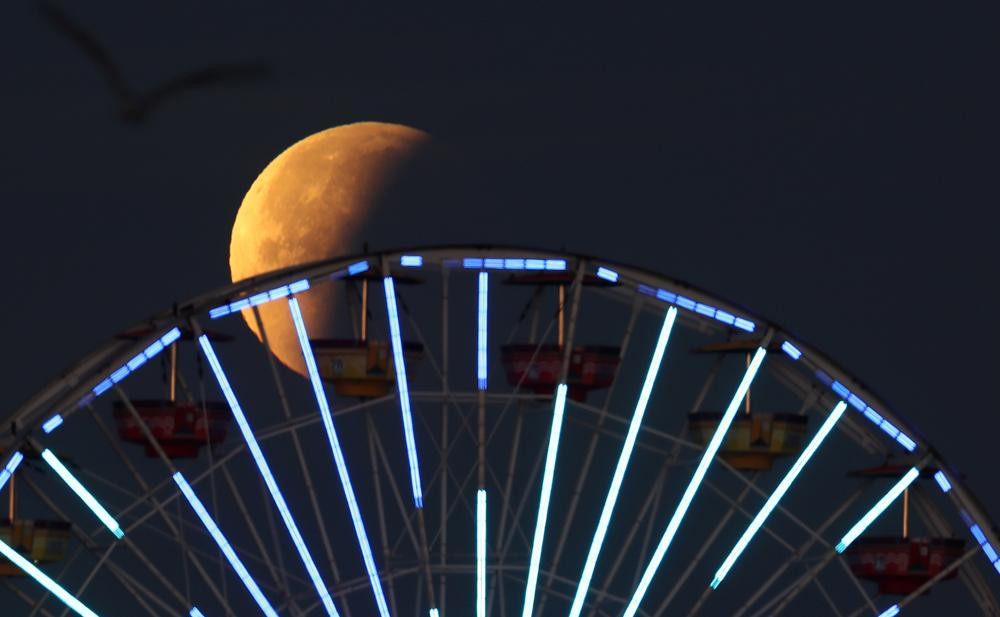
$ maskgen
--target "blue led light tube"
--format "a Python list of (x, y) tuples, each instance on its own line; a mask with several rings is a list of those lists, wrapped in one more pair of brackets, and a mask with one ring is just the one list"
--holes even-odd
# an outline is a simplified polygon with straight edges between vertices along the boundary
[(760, 367), (766, 354), (766, 349), (758, 348), (714, 434), (706, 447), (702, 457), (684, 493), (659, 542), (652, 558), (643, 574), (639, 584), (624, 612), (624, 617), (634, 617), (681, 523), (717, 452), (721, 446), (740, 405)]
[(835, 548), (838, 553), (843, 553), (846, 548), (886, 509), (920, 474), (918, 467), (912, 467), (843, 537)]
[(96, 613), (85, 605), (78, 599), (61, 586), (13, 548), (0, 539), (0, 553), (37, 582), (54, 595), (68, 607), (83, 617), (99, 617)]
[(411, 485), (414, 501), (417, 508), (423, 508), (423, 498), (418, 456), (413, 425), (407, 377), (405, 366), (403, 345), (401, 337), (394, 283), (391, 276), (385, 276), (384, 281), (384, 287), (390, 331), (399, 400), (410, 472)]
[[(181, 472), (176, 472), (173, 476), (174, 480), (202, 523), (214, 540), (232, 567), (262, 611), (268, 617), (278, 617), (278, 613), (273, 608), (235, 551)], [(201, 612), (196, 608), (192, 608), (191, 613), (192, 617)]]
[(840, 401), (832, 410), (816, 434), (757, 514), (717, 571), (710, 585), (714, 590), (719, 585), (771, 513), (797, 477), (842, 416), (847, 407), (845, 401)]
[(555, 468), (567, 394), (567, 385), (563, 383), (557, 386), (554, 405), (553, 417), (550, 432), (543, 475), (540, 499), (529, 564), (529, 569), (522, 617), (532, 617), (533, 607), (539, 570), (542, 549)]
[(207, 336), (202, 334), (198, 340), (236, 421), (249, 451), (260, 473), (312, 582), (327, 612), (330, 617), (340, 617), (338, 613), (326, 585), (322, 579), (311, 555), (273, 475), (265, 457), (216, 355), (213, 347)]
[(297, 298), (290, 298), (288, 304), (307, 368), (310, 380), (319, 409), (351, 516), (356, 535), (379, 612), (382, 617), (388, 617), (389, 614), (378, 571), (352, 483), (346, 461), (333, 420), (329, 405), (317, 367)]
[(569, 614), (572, 617), (578, 617), (581, 613), (599, 555), (603, 547), (606, 534), (641, 426), (645, 411), (652, 392), (677, 314), (677, 307), (670, 307), (667, 312), (660, 331), (640, 394), (637, 401), (629, 427), (591, 544)]
[(124, 531), (115, 519), (92, 494), (79, 481), (59, 459), (56, 455), (48, 449), (44, 449), (41, 454), (43, 459), (94, 514), (112, 533), (116, 538), (121, 539), (124, 535)]

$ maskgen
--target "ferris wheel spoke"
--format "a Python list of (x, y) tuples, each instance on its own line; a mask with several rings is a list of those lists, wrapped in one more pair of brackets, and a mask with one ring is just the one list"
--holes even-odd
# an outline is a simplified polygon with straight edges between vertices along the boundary
[[(815, 580), (831, 561), (836, 561), (846, 573), (861, 597), (873, 612), (878, 613), (877, 607), (874, 601), (851, 571), (842, 556), (835, 550), (827, 549), (826, 553), (816, 564), (813, 568), (807, 570), (794, 584), (790, 586), (771, 603), (767, 608), (777, 603), (770, 615), (778, 615), (811, 583)], [(763, 615), (763, 609), (755, 615)]]
[[(674, 444), (682, 448), (704, 452), (705, 447), (694, 443), (665, 431), (647, 426), (642, 429), (642, 433)], [(819, 535), (817, 531), (804, 522), (800, 518), (779, 504), (775, 509), (802, 531), (814, 538), (825, 547), (832, 547), (830, 543)], [(738, 469), (721, 457), (716, 457), (715, 463), (728, 472), (735, 479), (744, 485), (749, 484), (749, 480)], [(599, 416), (603, 415), (601, 409), (580, 401), (573, 401), (572, 404), (577, 408), (589, 411)], [(612, 422), (623, 425), (627, 424), (627, 419), (612, 413), (608, 412), (603, 414)], [(751, 490), (759, 496), (766, 498), (767, 494), (764, 490), (756, 486), (752, 486)], [(651, 448), (640, 441), (638, 447)]]
[[(247, 508), (246, 504), (227, 467), (223, 466), (220, 471), (230, 491), (231, 496), (244, 521), (254, 543), (270, 574), (276, 588), (282, 591), (283, 595), (290, 599), (290, 592), (289, 583), (283, 568), (276, 566), (269, 556), (268, 551)], [(295, 614), (300, 612), (298, 608), (293, 605), (292, 609)]]
[[(672, 441), (671, 451), (666, 457), (661, 471), (655, 500), (652, 505), (651, 513), (647, 520), (639, 555), (645, 555), (649, 553), (649, 548), (652, 541), (654, 525), (657, 519), (663, 488), (669, 470), (677, 464), (682, 448), (689, 443), (678, 439)], [(700, 409), (723, 364), (725, 357), (720, 354), (709, 371), (695, 400), (690, 408), (690, 414)], [(628, 542), (620, 551), (611, 573), (605, 580), (602, 590), (606, 590), (612, 580), (625, 554), (625, 548), (631, 543), (632, 539), (638, 528), (640, 517), (635, 523), (630, 533)], [(638, 585), (642, 572), (642, 564), (637, 559), (630, 586), (634, 588)], [(605, 418), (611, 417), (608, 410), (604, 409), (599, 414), (599, 419), (602, 424)], [(681, 434), (685, 434), (688, 428), (686, 420)], [(647, 427), (646, 432), (651, 432)]]
[[(112, 544), (102, 551), (99, 545), (78, 526), (72, 526), (71, 531), (77, 538), (78, 542), (94, 555), (98, 556), (98, 561), (76, 593), (77, 596), (82, 595), (89, 583), (102, 567), (106, 566), (119, 583), (134, 596), (138, 603), (142, 603), (140, 596), (133, 587), (133, 583), (127, 581), (121, 570), (115, 569), (109, 557), (116, 544)], [(69, 520), (65, 513), (54, 503), (48, 493), (40, 489), (30, 476), (24, 475), (21, 479), (42, 503), (47, 507), (57, 516), (63, 520)], [(144, 556), (136, 555), (140, 560), (182, 607), (186, 605), (186, 600), (182, 594), (161, 575)], [(134, 553), (136, 548), (131, 547)]]
[[(752, 474), (751, 481), (739, 494), (705, 540), (703, 540), (697, 553), (674, 583), (669, 592), (653, 613), (654, 617), (663, 615), (676, 595), (683, 586), (694, 570), (714, 543), (731, 518), (735, 515), (742, 502), (751, 491), (752, 483), (756, 481), (756, 474)], [(693, 617), (708, 597), (708, 592), (704, 591), (689, 613), (689, 617)]]
[[(373, 421), (369, 414), (366, 418), (366, 426), (368, 434), (368, 441), (372, 479), (372, 483), (377, 503), (379, 529), (383, 552), (383, 570), (392, 573), (392, 549), (390, 545), (385, 517), (386, 510), (383, 499), (381, 481), (379, 470), (379, 463), (376, 457), (376, 451), (375, 432), (373, 428)], [(392, 578), (387, 582), (390, 606), (393, 614), (398, 614), (394, 584)], [(394, 484), (394, 480), (391, 471), (388, 472), (389, 481)], [(401, 496), (397, 496), (397, 502), (402, 500)], [(403, 512), (404, 519), (407, 514)], [(405, 510), (401, 505), (400, 510)]]
[(30, 607), (36, 610), (40, 610), (45, 617), (57, 617), (50, 612), (47, 609), (41, 608), (41, 602), (47, 596), (43, 596), (38, 600), (33, 599), (28, 593), (11, 583), (9, 579), (5, 578), (3, 581), (6, 588), (17, 597)]
[[(347, 503), (364, 564), (369, 577), (375, 602), (381, 616), (389, 617), (389, 612), (362, 515), (360, 510), (338, 434), (336, 430), (326, 394), (320, 377), (297, 298), (290, 297), (288, 304), (308, 373), (341, 484)], [(415, 478), (414, 482), (414, 495), (419, 508), (421, 502), (420, 491), (419, 468), (414, 466), (416, 451), (410, 448), (412, 439), (412, 420), (408, 421), (407, 428), (408, 449), (411, 453), (411, 478)], [(405, 415), (409, 416), (409, 400), (405, 384), (405, 369), (403, 369), (403, 377), (399, 384), (399, 397), (406, 411)], [(391, 277), (386, 277), (386, 287), (387, 299), (391, 289)], [(395, 362), (401, 362), (402, 349), (400, 349)], [(398, 335), (398, 321), (394, 331), (394, 340)], [(397, 364), (397, 380), (399, 380), (399, 369)], [(328, 608), (333, 608), (332, 599)], [(394, 311), (395, 297), (392, 301)]]
[(652, 484), (652, 490), (649, 490), (630, 527), (625, 539), (621, 544), (616, 556), (606, 574), (600, 588), (595, 591), (595, 596), (587, 617), (596, 617), (596, 607), (601, 606), (605, 598), (609, 597), (609, 589), (624, 562), (627, 552), (635, 540), (644, 519), (655, 520), (670, 465), (667, 460), (661, 466), (656, 478)]
[(634, 617), (650, 584), (669, 548), (681, 523), (717, 452), (720, 447), (728, 429), (765, 356), (768, 340), (763, 340), (745, 374), (703, 455), (687, 487), (664, 532), (636, 590), (625, 612), (625, 617)]
[[(334, 585), (341, 580), (341, 574), (331, 544), (319, 503), (312, 476), (308, 466), (297, 430), (290, 430), (289, 434), (292, 441), (300, 471), (303, 479), (323, 548), (332, 572)], [(291, 422), (293, 418), (284, 384), (278, 371), (275, 355), (263, 320), (258, 307), (254, 306), (252, 310), (262, 344), (263, 352), (267, 359), (270, 372), (285, 420)], [(350, 604), (341, 601), (340, 608), (345, 617), (351, 617)], [(285, 576), (285, 567), (279, 571)], [(280, 552), (276, 552), (280, 560)], [(308, 417), (314, 417), (313, 413)]]
[[(119, 542), (128, 548), (131, 552), (177, 601), (182, 606), (188, 607), (189, 603), (187, 599), (163, 574), (156, 566), (135, 544), (129, 537), (125, 537)], [(47, 493), (42, 490), (26, 475), (23, 480), (40, 500), (47, 506), (62, 520), (69, 520), (65, 513), (55, 505)], [(110, 554), (116, 545), (112, 544), (101, 556), (91, 573), (81, 586), (77, 593), (81, 595), (100, 568), (105, 565), (111, 566)], [(98, 545), (91, 537), (77, 527), (72, 527), (83, 545), (90, 547), (92, 552), (97, 553)]]
[(610, 524), (614, 509), (617, 504), (619, 493), (637, 440), (644, 416), (677, 315), (677, 309), (672, 307), (667, 310), (637, 402), (607, 494), (584, 565), (570, 611), (570, 617), (579, 617), (583, 607), (583, 602), (588, 591), (596, 563), (603, 546), (607, 529)]
[[(420, 472), (419, 459), (415, 437), (409, 395), (404, 353), (399, 321), (395, 288), (392, 276), (386, 275), (383, 279), (393, 354), (393, 363), (396, 375), (396, 381), (398, 396), (401, 412), (414, 503), (417, 508), (423, 508), (422, 480)], [(383, 263), (383, 272), (388, 273), (387, 265)]]
[[(369, 450), (371, 457), (372, 472), (374, 476), (379, 515), (383, 518), (382, 526), (384, 527), (384, 515), (385, 511), (382, 505), (381, 492), (378, 477), (378, 466), (374, 455), (377, 450), (396, 501), (396, 505), (406, 528), (406, 534), (410, 537), (415, 553), (420, 556), (421, 564), (424, 570), (425, 582), (429, 588), (433, 586), (430, 569), (430, 552), (427, 541), (427, 527), (424, 519), (423, 508), (419, 508), (414, 511), (407, 511), (401, 492), (395, 478), (390, 471), (388, 458), (371, 416), (365, 417), (368, 427)], [(427, 589), (428, 599), (432, 608), (435, 606), (433, 589)], [(420, 532), (419, 542), (414, 532), (412, 519), (415, 514), (417, 527)], [(399, 533), (401, 538), (396, 541), (396, 547), (402, 539), (403, 533)], [(391, 553), (386, 552), (386, 565)], [(388, 538), (383, 538), (384, 544)]]
[(175, 472), (173, 478), (190, 505), (218, 545), (252, 597), (266, 616), (271, 617), (279, 617), (276, 612), (230, 544), (218, 526), (186, 480), (180, 472)]
[[(53, 579), (65, 588), (65, 584), (64, 579), (73, 564), (80, 556), (84, 550), (84, 545), (78, 545), (72, 554), (60, 570), (59, 574), (55, 575)], [(41, 610), (45, 602), (53, 596), (52, 592), (46, 589), (43, 594), (36, 602), (31, 612), (27, 617), (36, 617)], [(77, 592), (76, 596), (78, 597), (82, 594), (82, 590)]]
[[(550, 573), (558, 571), (558, 567), (585, 485), (588, 481), (590, 470), (601, 433), (596, 430), (590, 439), (576, 485), (572, 494), (565, 519), (553, 556)], [(607, 390), (602, 408), (603, 413), (598, 417), (597, 428), (602, 428), (606, 414), (612, 401), (618, 376), (622, 362), (627, 353), (636, 322), (639, 314), (641, 305), (637, 295), (632, 304), (629, 317), (619, 346), (618, 361), (615, 367), (611, 383)], [(547, 596), (543, 596), (539, 606), (539, 613), (544, 613), (544, 607)], [(545, 580), (545, 587), (551, 586), (552, 581), (551, 573)]]
[(240, 429), (246, 444), (278, 510), (318, 594), (323, 601), (325, 609), (330, 617), (338, 617), (338, 612), (329, 596), (326, 585), (319, 574), (308, 548), (303, 539), (259, 445), (226, 376), (207, 336), (200, 334), (199, 341)]
[[(221, 606), (228, 607), (229, 603), (225, 596), (212, 579), (198, 557), (192, 552), (188, 548), (180, 530), (169, 517), (157, 498), (151, 495), (150, 504), (159, 514), (163, 522), (180, 545), (183, 553), (191, 562), (208, 588)], [(114, 388), (124, 406), (149, 443), (167, 468), (171, 475), (178, 472), (176, 468), (168, 457), (159, 441), (152, 432), (147, 423), (141, 416), (121, 386), (117, 383)], [(145, 490), (148, 486), (139, 476), (138, 480), (141, 488)], [(232, 610), (227, 608), (230, 614)]]
[(775, 508), (814, 454), (822, 444), (826, 437), (840, 419), (847, 407), (847, 403), (841, 399), (829, 413), (823, 424), (769, 497), (718, 569), (710, 585), (711, 590), (717, 588), (741, 554), (747, 547), (757, 531), (767, 519), (771, 511)]
[[(533, 536), (522, 616), (532, 617), (541, 557), (544, 544), (545, 531), (561, 432), (568, 388), (567, 382), (583, 283), (585, 262), (581, 259), (572, 285), (573, 297), (569, 322), (565, 341), (562, 340), (562, 329), (560, 328), (560, 342), (563, 346), (563, 356), (556, 393), (546, 455), (545, 467), (542, 474), (541, 490), (535, 528)], [(561, 321), (564, 307), (560, 305), (559, 317)]]
[[(524, 510), (531, 495), (532, 490), (534, 490), (539, 473), (546, 456), (546, 451), (543, 449), (539, 449), (534, 460), (528, 476), (529, 481), (527, 486), (525, 486), (516, 509), (512, 514), (510, 519), (512, 528), (520, 528), (520, 523)], [(505, 539), (505, 544), (500, 548), (498, 559), (500, 563), (506, 563), (514, 538), (514, 532), (509, 532)]]
[(819, 534), (823, 534), (863, 493), (863, 489), (857, 489), (846, 499), (816, 528), (817, 536), (810, 537), (797, 547), (793, 553), (785, 560), (779, 566), (768, 578), (763, 584), (755, 586), (755, 591), (737, 611), (732, 617), (742, 617), (780, 578), (793, 564), (800, 563), (812, 546), (818, 542)]

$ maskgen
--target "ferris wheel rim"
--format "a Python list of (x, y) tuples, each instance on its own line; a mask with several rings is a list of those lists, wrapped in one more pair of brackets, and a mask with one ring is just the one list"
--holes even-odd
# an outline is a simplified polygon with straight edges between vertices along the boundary
[[(490, 244), (455, 244), (422, 246), (341, 256), (273, 271), (216, 288), (154, 315), (137, 325), (150, 327), (156, 333), (175, 326), (184, 326), (191, 318), (207, 314), (212, 307), (302, 279), (316, 282), (354, 263), (364, 261), (384, 267), (394, 260), (393, 268), (399, 268), (398, 260), (405, 255), (429, 256), (516, 254), (522, 257), (565, 260), (610, 268), (633, 283), (640, 281), (663, 288), (682, 289), (698, 299), (712, 302), (714, 306), (725, 307), (752, 320), (761, 330), (793, 341), (796, 349), (850, 385), (850, 392), (864, 394), (863, 398), (878, 405), (880, 413), (915, 439), (916, 448), (936, 466), (950, 471), (949, 481), (955, 491), (952, 496), (958, 508), (967, 510), (995, 545), (1000, 544), (994, 522), (961, 475), (953, 471), (939, 451), (910, 423), (905, 421), (876, 394), (829, 356), (771, 320), (702, 288), (653, 270), (585, 254), (528, 247)], [(5, 464), (11, 454), (40, 429), (48, 414), (72, 404), (73, 399), (92, 385), (93, 375), (103, 373), (149, 343), (147, 339), (130, 342), (113, 337), (76, 363), (55, 381), (38, 392), (8, 418), (8, 423), (16, 423), (18, 430), (3, 446), (5, 454), (0, 462)]]

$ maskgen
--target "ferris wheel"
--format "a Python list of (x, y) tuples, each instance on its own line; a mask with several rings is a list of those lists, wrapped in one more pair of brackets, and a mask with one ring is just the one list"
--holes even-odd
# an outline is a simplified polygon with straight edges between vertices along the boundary
[[(206, 293), (122, 331), (45, 387), (8, 418), (0, 474), (8, 515), (0, 524), (0, 604), (3, 615), (298, 616), (694, 616), (964, 614), (1000, 615), (995, 593), (1000, 575), (998, 530), (970, 490), (921, 432), (847, 371), (781, 326), (689, 285), (652, 272), (588, 256), (496, 246), (454, 246), (364, 254), (277, 271)], [(321, 287), (336, 290), (333, 331), (315, 334), (300, 305)], [(274, 354), (276, 314), (298, 348), (303, 369), (290, 371)]]

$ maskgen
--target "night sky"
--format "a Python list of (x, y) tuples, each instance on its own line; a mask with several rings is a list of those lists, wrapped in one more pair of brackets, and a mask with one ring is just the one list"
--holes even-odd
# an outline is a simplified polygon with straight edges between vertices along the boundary
[(666, 3), (561, 9), (483, 1), (445, 5), (365, 3), (204, 3), (65, 3), (68, 11), (107, 46), (137, 90), (147, 89), (183, 71), (223, 62), (262, 61), (274, 74), (262, 81), (207, 88), (166, 101), (139, 126), (123, 123), (110, 90), (92, 63), (48, 24), (30, 1), (8, 4), (0, 28), (5, 82), (0, 102), (4, 126), (0, 163), (6, 300), (1, 325), (7, 360), (1, 399), (8, 412), (109, 335), (167, 305), (228, 282), (228, 233), (243, 195), (259, 171), (285, 147), (312, 132), (349, 122), (379, 119), (429, 131), (464, 161), (455, 179), (471, 197), (450, 211), (447, 226), (426, 220), (421, 202), (400, 213), (381, 213), (347, 251), (439, 243), (495, 242), (576, 251), (643, 266), (711, 290), (787, 327), (849, 369), (905, 417), (959, 470), (995, 517), (1000, 511), (995, 465), (998, 416), (997, 179), (1000, 95), (997, 3), (734, 4)]

